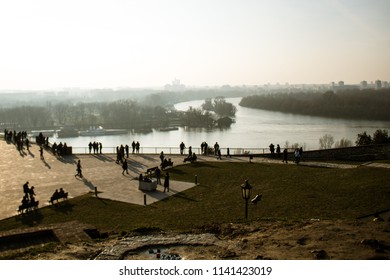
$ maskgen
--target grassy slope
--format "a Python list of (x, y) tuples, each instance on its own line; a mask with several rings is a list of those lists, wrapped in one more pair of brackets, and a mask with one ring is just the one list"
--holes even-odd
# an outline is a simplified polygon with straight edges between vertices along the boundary
[(0, 221), (0, 228), (4, 230), (35, 225), (41, 225), (73, 220), (78, 220), (95, 226), (102, 230), (117, 231), (128, 231), (141, 228), (155, 227), (165, 230), (187, 231), (206, 225), (229, 222), (243, 222), (245, 205), (240, 193), (240, 186), (247, 178), (253, 186), (253, 196), (258, 193), (263, 193), (263, 199), (257, 206), (249, 205), (249, 219), (303, 219), (310, 218), (333, 219), (353, 219), (357, 217), (390, 208), (390, 173), (387, 169), (362, 167), (354, 169), (337, 169), (315, 168), (294, 165), (234, 163), (224, 163), (199, 163), (176, 167), (170, 171), (172, 180), (194, 181), (194, 175), (197, 174), (200, 185), (185, 192), (148, 206), (141, 206), (94, 198), (89, 194), (69, 200), (58, 205), (42, 208), (33, 214), (14, 217)]

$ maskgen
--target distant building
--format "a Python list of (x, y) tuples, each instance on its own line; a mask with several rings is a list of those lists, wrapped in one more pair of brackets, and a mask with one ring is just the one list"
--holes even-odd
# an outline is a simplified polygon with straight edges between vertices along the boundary
[(338, 84), (339, 87), (344, 87), (345, 84), (344, 81), (339, 81)]
[(368, 84), (367, 81), (363, 80), (365, 81), (361, 81), (360, 85), (361, 87), (361, 89), (365, 89), (368, 88)]
[(375, 83), (375, 89), (379, 90), (380, 89), (382, 88), (382, 84), (381, 80), (376, 80)]
[(185, 89), (186, 88), (184, 84), (181, 84), (180, 80), (179, 80), (175, 78), (172, 82), (172, 84), (168, 84), (164, 86), (165, 90), (170, 91), (180, 91)]

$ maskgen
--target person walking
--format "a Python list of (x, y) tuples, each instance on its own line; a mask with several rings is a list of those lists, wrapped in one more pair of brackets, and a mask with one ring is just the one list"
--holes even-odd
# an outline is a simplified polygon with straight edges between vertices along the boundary
[(165, 191), (169, 192), (169, 184), (170, 186), (169, 177), (169, 172), (166, 172), (165, 178), (164, 181), (164, 192), (167, 192)]
[(82, 171), (81, 162), (82, 161), (78, 160), (77, 167), (76, 172), (77, 170), (77, 174), (75, 174), (75, 177), (77, 177), (77, 176), (81, 178), (83, 178)]
[(122, 175), (124, 175), (125, 170), (127, 174), (129, 174), (128, 171), (128, 163), (126, 159), (124, 159), (122, 166), (122, 167), (123, 168)]

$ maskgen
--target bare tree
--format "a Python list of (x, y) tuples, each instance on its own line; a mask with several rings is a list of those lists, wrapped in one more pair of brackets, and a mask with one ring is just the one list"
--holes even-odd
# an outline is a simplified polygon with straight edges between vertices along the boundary
[(352, 141), (348, 139), (343, 138), (339, 141), (336, 141), (335, 146), (336, 148), (351, 147), (353, 145)]
[(324, 136), (319, 139), (320, 149), (330, 149), (334, 143), (334, 139), (332, 135), (328, 134), (325, 134)]

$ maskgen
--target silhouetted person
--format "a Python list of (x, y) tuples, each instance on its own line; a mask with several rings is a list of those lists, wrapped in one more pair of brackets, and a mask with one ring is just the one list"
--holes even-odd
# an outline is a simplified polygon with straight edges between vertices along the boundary
[(158, 166), (155, 171), (157, 182), (157, 184), (161, 185), (161, 168), (160, 170)]
[(133, 141), (131, 145), (132, 147), (132, 152), (134, 155), (135, 151), (136, 143)]
[(170, 185), (169, 178), (169, 172), (166, 172), (165, 178), (164, 181), (164, 192), (167, 192), (165, 191), (169, 192), (169, 183)]
[(218, 155), (217, 159), (223, 160), (222, 159), (221, 155), (221, 151), (219, 148), (217, 153)]
[(81, 178), (83, 178), (82, 171), (81, 163), (79, 159), (78, 161), (77, 166), (76, 172), (77, 170), (77, 174), (75, 174), (75, 177), (77, 177), (77, 176)]
[(280, 158), (281, 150), (279, 144), (277, 144), (277, 145), (276, 151), (277, 155), (278, 160)]
[(30, 191), (28, 184), (29, 186), (29, 182), (27, 181), (23, 186), (23, 191), (25, 195), (28, 195)]
[(282, 162), (289, 163), (287, 161), (288, 153), (287, 148), (285, 148), (283, 152), (283, 158)]
[(161, 151), (160, 156), (159, 155), (161, 162), (162, 164), (164, 161), (164, 157), (165, 159), (163, 151)]
[(271, 157), (274, 157), (274, 153), (275, 149), (273, 144), (271, 143), (269, 147), (271, 153)]
[(128, 173), (129, 175), (128, 170), (128, 164), (126, 159), (124, 159), (122, 166), (123, 171), (122, 172), (123, 175), (126, 170), (127, 175)]
[(181, 141), (180, 148), (180, 154), (183, 155), (185, 147), (185, 144), (182, 142)]

